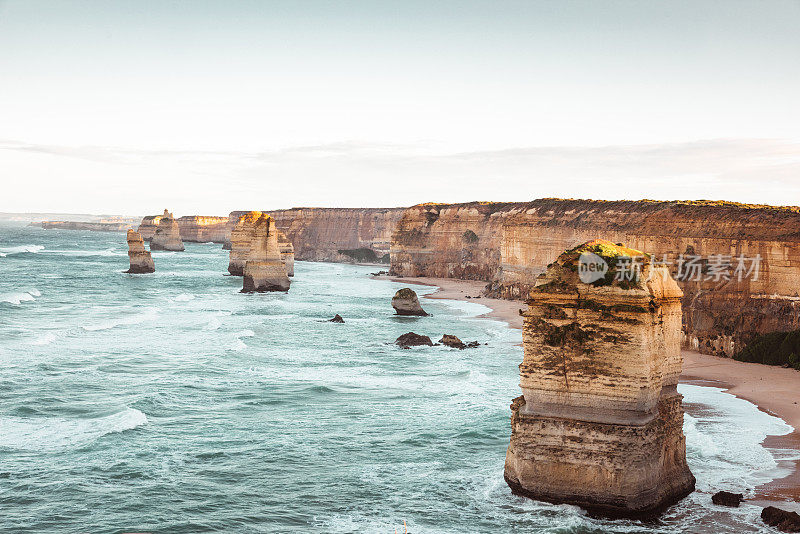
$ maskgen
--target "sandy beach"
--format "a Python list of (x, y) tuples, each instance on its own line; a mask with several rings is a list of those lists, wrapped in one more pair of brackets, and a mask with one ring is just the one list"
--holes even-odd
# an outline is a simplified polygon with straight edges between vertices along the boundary
[[(684, 363), (681, 378), (682, 383), (719, 387), (732, 394), (756, 405), (760, 409), (785, 421), (796, 430), (786, 436), (770, 436), (762, 443), (769, 448), (800, 450), (800, 383), (800, 372), (793, 369), (741, 362), (730, 359), (683, 350)], [(438, 290), (424, 298), (467, 300), (485, 305), (492, 310), (482, 316), (504, 321), (513, 328), (522, 329), (522, 319), (518, 312), (526, 307), (523, 301), (489, 298), (480, 295), (487, 283), (479, 281), (418, 277), (391, 278), (396, 282), (438, 286)], [(796, 461), (793, 472), (788, 476), (773, 481), (756, 489), (756, 498), (761, 500), (800, 501), (800, 461)]]

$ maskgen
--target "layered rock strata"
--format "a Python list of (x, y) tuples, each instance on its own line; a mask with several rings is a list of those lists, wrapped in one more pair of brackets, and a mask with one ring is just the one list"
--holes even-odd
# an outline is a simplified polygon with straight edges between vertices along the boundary
[(523, 329), (524, 359), (520, 367), (520, 386), (524, 395), (512, 403), (512, 434), (505, 465), (505, 479), (514, 492), (544, 501), (577, 505), (601, 514), (625, 517), (647, 516), (656, 513), (690, 493), (696, 484), (686, 462), (682, 402), (676, 388), (682, 364), (680, 349), (681, 291), (665, 267), (644, 267), (639, 277), (624, 278), (605, 277), (588, 284), (581, 282), (577, 269), (581, 254), (594, 253), (607, 261), (639, 253), (609, 242), (595, 241), (561, 254), (538, 280), (531, 293)]
[(293, 209), (269, 211), (275, 219), (276, 227), (283, 232), (294, 246), (296, 259), (304, 261), (329, 261), (347, 263), (377, 263), (388, 260), (391, 242), (391, 237), (397, 223), (404, 213), (405, 208), (293, 208)]
[[(241, 212), (234, 228), (231, 232), (230, 239), (228, 273), (234, 276), (243, 276), (245, 264), (248, 259), (252, 259), (253, 244), (255, 237), (255, 226), (258, 220), (267, 214), (259, 211)], [(292, 244), (281, 231), (276, 230), (280, 256), (288, 276), (294, 276), (294, 250)]]
[(290, 283), (285, 266), (281, 258), (274, 221), (270, 216), (262, 214), (254, 221), (250, 252), (245, 264), (243, 272), (244, 279), (242, 292), (256, 292), (289, 291)]
[[(535, 284), (536, 277), (564, 250), (591, 239), (600, 238), (613, 242), (623, 242), (667, 261), (674, 277), (681, 268), (680, 258), (700, 257), (699, 279), (678, 280), (683, 292), (684, 344), (707, 353), (731, 356), (757, 334), (800, 328), (800, 207), (781, 208), (720, 202), (605, 201), (541, 199), (523, 203), (423, 204), (409, 208), (398, 223), (392, 239), (390, 274), (486, 280), (490, 294), (507, 298), (523, 298)], [(719, 257), (736, 265), (737, 258), (760, 258), (758, 277), (716, 279), (707, 264)]]
[[(191, 215), (178, 218), (176, 220), (182, 241), (206, 243), (210, 242), (219, 243), (225, 243), (230, 236), (229, 217)], [(151, 240), (155, 234), (161, 220), (167, 213), (163, 215), (147, 216), (143, 218), (137, 229), (145, 240)]]
[(150, 245), (150, 250), (185, 251), (178, 225), (172, 214), (165, 210), (159, 221), (158, 226), (151, 240)]
[(429, 314), (424, 311), (415, 292), (409, 288), (402, 288), (396, 292), (392, 299), (392, 305), (397, 315), (412, 316), (426, 316)]
[(154, 263), (151, 256), (150, 252), (145, 249), (143, 239), (139, 233), (129, 228), (127, 232), (128, 253), (130, 266), (126, 273), (137, 274), (151, 273), (155, 271)]

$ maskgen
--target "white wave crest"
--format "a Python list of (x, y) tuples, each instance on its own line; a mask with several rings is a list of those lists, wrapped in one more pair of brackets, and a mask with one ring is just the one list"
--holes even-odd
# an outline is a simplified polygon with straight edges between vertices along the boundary
[(139, 410), (129, 408), (111, 415), (90, 419), (44, 418), (0, 417), (0, 448), (40, 451), (54, 451), (85, 446), (108, 434), (130, 430), (147, 423), (147, 416)]
[(244, 350), (248, 347), (247, 346), (242, 340), (237, 338), (235, 342), (232, 345), (229, 350), (238, 351)]
[(37, 253), (45, 248), (44, 246), (38, 245), (19, 245), (21, 246), (8, 247), (0, 248), (0, 252), (4, 256), (16, 254), (27, 253)]
[(95, 325), (84, 325), (80, 328), (87, 331), (94, 331), (111, 329), (117, 326), (139, 324), (154, 319), (158, 313), (158, 308), (147, 308), (144, 311), (130, 315), (108, 320)]
[(214, 317), (211, 318), (211, 319), (204, 328), (206, 330), (216, 330), (221, 327), (222, 323), (221, 322), (218, 318)]
[(236, 333), (237, 337), (251, 337), (255, 336), (255, 332), (251, 330), (247, 329)]
[(58, 336), (50, 331), (45, 333), (37, 336), (28, 343), (31, 345), (35, 345), (40, 346), (49, 344), (56, 340)]
[(192, 295), (186, 293), (182, 293), (174, 298), (174, 301), (179, 302), (186, 302), (194, 299), (195, 297)]
[(32, 290), (7, 293), (0, 296), (0, 302), (4, 302), (15, 305), (19, 305), (23, 302), (28, 302), (35, 301), (36, 297), (40, 296), (40, 292), (35, 289)]

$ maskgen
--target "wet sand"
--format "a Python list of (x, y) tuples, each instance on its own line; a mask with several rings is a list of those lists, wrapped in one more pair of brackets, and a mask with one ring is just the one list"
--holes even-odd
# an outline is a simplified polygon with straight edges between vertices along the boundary
[[(741, 362), (726, 358), (702, 354), (689, 350), (683, 350), (684, 364), (680, 382), (685, 383), (719, 387), (732, 394), (754, 404), (763, 411), (780, 418), (793, 427), (796, 431), (784, 436), (768, 436), (763, 445), (768, 448), (797, 450), (800, 455), (800, 372), (793, 369)], [(486, 286), (485, 282), (442, 278), (408, 277), (401, 278), (383, 277), (402, 283), (432, 285), (440, 289), (424, 298), (463, 300), (482, 304), (493, 310), (481, 316), (497, 319), (507, 323), (513, 328), (522, 329), (522, 318), (518, 312), (527, 308), (523, 301), (488, 298), (480, 295)], [(800, 501), (800, 460), (796, 460), (792, 474), (756, 488), (756, 499), (766, 501)], [(730, 491), (739, 491), (735, 487)]]

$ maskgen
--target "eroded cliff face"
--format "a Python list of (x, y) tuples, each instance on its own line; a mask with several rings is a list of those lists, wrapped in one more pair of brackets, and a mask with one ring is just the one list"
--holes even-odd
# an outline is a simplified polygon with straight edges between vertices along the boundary
[[(180, 217), (175, 220), (179, 229), (182, 241), (208, 243), (206, 242), (225, 243), (228, 239), (231, 230), (229, 217), (205, 216), (193, 215)], [(138, 228), (138, 232), (146, 240), (151, 240), (155, 233), (161, 220), (166, 215), (147, 216), (143, 218)]]
[(242, 292), (247, 293), (258, 292), (289, 291), (290, 283), (285, 265), (281, 258), (277, 237), (277, 231), (273, 219), (269, 216), (262, 213), (254, 221), (252, 227), (252, 237), (250, 249), (243, 271), (243, 287)]
[(370, 208), (351, 209), (345, 208), (294, 208), (286, 210), (279, 210), (268, 212), (274, 217), (277, 228), (283, 232), (294, 247), (294, 252), (296, 260), (355, 263), (362, 258), (379, 260), (389, 253), (392, 233), (405, 208), (374, 209)]
[(595, 241), (561, 254), (539, 278), (531, 294), (523, 328), (524, 361), (520, 366), (520, 386), (524, 395), (512, 403), (512, 434), (505, 466), (505, 478), (515, 492), (549, 502), (574, 504), (614, 516), (640, 516), (656, 513), (694, 490), (695, 480), (687, 466), (680, 393), (676, 389), (682, 363), (680, 351), (681, 291), (665, 267), (644, 268), (638, 277), (619, 281), (601, 279), (585, 284), (578, 277), (578, 259), (585, 252), (617, 257), (632, 254), (631, 250), (609, 242)]
[(410, 207), (398, 223), (392, 242), (391, 273), (412, 276), (441, 276), (491, 281), (489, 293), (509, 298), (526, 298), (536, 278), (564, 250), (586, 241), (599, 238), (619, 242), (672, 261), (672, 274), (677, 275), (679, 256), (701, 256), (706, 262), (714, 256), (760, 258), (758, 278), (748, 277), (742, 280), (704, 280), (709, 272), (703, 270), (701, 280), (679, 281), (683, 290), (684, 338), (686, 345), (708, 353), (731, 355), (756, 334), (800, 328), (800, 213), (797, 208), (752, 207), (731, 203), (628, 201), (613, 202), (576, 200), (543, 199), (525, 203), (475, 203), (451, 205), (432, 204)]
[(172, 214), (165, 209), (163, 214), (158, 222), (158, 226), (151, 240), (150, 250), (181, 251), (185, 250), (181, 237), (180, 230), (177, 223)]
[(129, 260), (129, 268), (125, 273), (136, 274), (142, 274), (155, 272), (154, 264), (150, 252), (145, 249), (143, 240), (140, 234), (129, 228), (127, 234), (127, 243), (129, 248), (128, 252)]
[[(256, 224), (268, 214), (259, 211), (233, 212), (238, 219), (228, 239), (229, 259), (228, 272), (235, 276), (243, 276), (246, 263), (248, 259), (255, 259), (254, 252), (258, 247), (256, 243)], [(277, 242), (281, 260), (288, 276), (294, 276), (294, 253), (292, 244), (283, 233), (275, 228), (273, 219), (271, 223)]]

